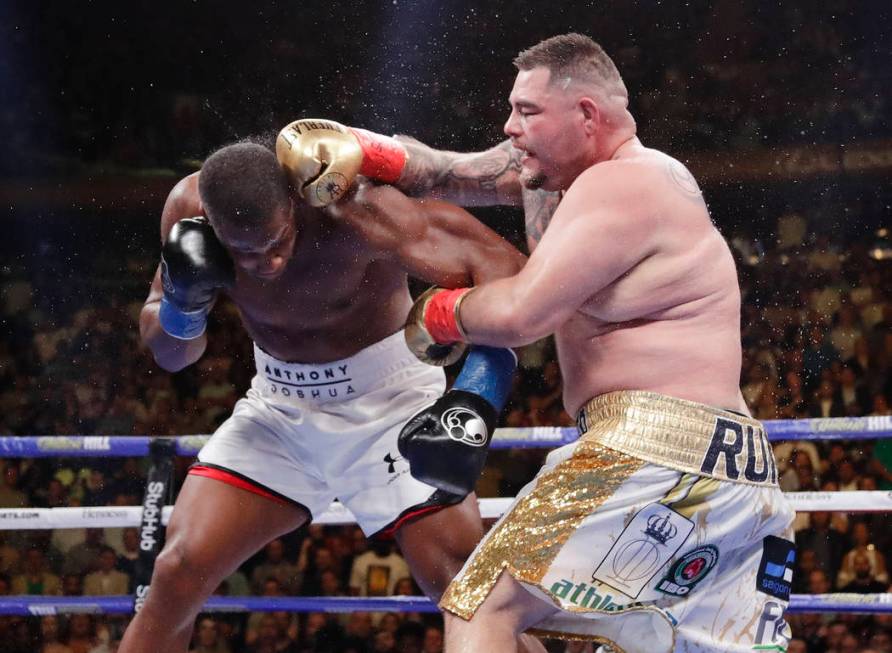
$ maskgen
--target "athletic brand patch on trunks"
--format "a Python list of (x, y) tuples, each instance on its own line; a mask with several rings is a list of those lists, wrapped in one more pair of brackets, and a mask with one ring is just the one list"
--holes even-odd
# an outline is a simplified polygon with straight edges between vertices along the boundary
[(789, 601), (795, 556), (795, 544), (788, 540), (774, 536), (766, 536), (763, 541), (763, 552), (756, 578), (756, 590), (784, 601)]
[(674, 563), (656, 587), (657, 591), (675, 596), (683, 596), (689, 593), (699, 582), (705, 578), (718, 562), (719, 556), (719, 549), (712, 545), (703, 545), (685, 554)]
[(550, 592), (556, 597), (564, 600), (576, 606), (610, 612), (622, 610), (637, 605), (637, 603), (626, 603), (595, 585), (590, 585), (584, 582), (575, 583), (569, 579), (563, 579), (552, 584)]
[(694, 528), (694, 523), (662, 504), (655, 503), (647, 506), (638, 512), (621, 533), (592, 575), (592, 582), (598, 581), (615, 589), (634, 599), (658, 572), (679, 550)]

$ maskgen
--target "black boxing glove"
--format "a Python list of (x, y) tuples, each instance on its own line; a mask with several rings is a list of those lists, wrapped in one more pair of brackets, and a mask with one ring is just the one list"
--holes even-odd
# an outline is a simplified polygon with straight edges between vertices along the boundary
[(159, 314), (159, 321), (165, 332), (178, 339), (189, 340), (202, 336), (206, 328), (207, 316), (220, 289), (232, 287), (235, 280), (235, 269), (232, 259), (217, 237), (208, 221), (200, 216), (179, 220), (171, 230), (161, 252), (161, 273), (163, 292)]
[(499, 415), (509, 393), (517, 358), (510, 349), (473, 346), (452, 388), (432, 405), (411, 418), (400, 432), (398, 439), (399, 452), (409, 463), (412, 477), (452, 494), (464, 496), (472, 492), (485, 463), (488, 450)]
[(401, 455), (409, 461), (411, 474), (415, 478), (452, 494), (464, 496), (473, 491), (477, 480), (483, 469), (492, 435), (496, 425), (498, 414), (491, 404), (478, 395), (460, 390), (450, 390), (429, 407), (411, 418), (400, 432), (398, 446)]

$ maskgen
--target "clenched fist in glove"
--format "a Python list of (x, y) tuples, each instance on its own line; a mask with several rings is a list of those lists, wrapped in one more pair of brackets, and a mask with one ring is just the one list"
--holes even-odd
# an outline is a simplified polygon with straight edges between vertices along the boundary
[(322, 207), (338, 200), (350, 189), (358, 174), (387, 183), (394, 183), (399, 179), (405, 165), (407, 156), (405, 148), (394, 139), (361, 129), (348, 127), (333, 121), (318, 119), (304, 119), (292, 122), (280, 131), (276, 144), (276, 152), (279, 162), (285, 169), (292, 183), (306, 202), (313, 206)]
[(410, 419), (399, 435), (398, 445), (401, 455), (409, 461), (411, 475), (417, 479), (453, 494), (464, 496), (472, 492), (485, 463), (488, 449), (499, 415), (510, 390), (516, 358), (512, 350), (487, 347), (473, 347), (453, 387), (433, 404)]
[(160, 326), (170, 335), (181, 340), (190, 340), (201, 336), (205, 331), (208, 313), (220, 289), (231, 287), (235, 280), (235, 269), (229, 254), (217, 238), (209, 222), (203, 217), (181, 219), (173, 226), (162, 248), (161, 259), (161, 273), (163, 292), (159, 313)]

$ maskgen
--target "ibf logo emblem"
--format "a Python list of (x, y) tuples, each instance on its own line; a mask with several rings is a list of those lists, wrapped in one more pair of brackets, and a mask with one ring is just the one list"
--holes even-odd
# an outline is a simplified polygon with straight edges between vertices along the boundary
[(473, 447), (482, 447), (486, 445), (488, 440), (488, 430), (484, 421), (476, 412), (464, 407), (454, 407), (445, 411), (441, 417), (441, 423), (451, 439)]
[[(773, 454), (767, 443), (764, 431), (732, 420), (718, 417), (709, 447), (703, 459), (700, 470), (702, 474), (713, 475), (722, 458), (724, 465), (724, 476), (731, 480), (738, 480), (742, 473), (746, 480), (755, 483), (769, 483), (773, 484), (777, 482), (777, 470)], [(756, 440), (758, 440), (760, 462), (757, 459)], [(740, 462), (744, 462), (742, 471)]]
[(719, 558), (719, 551), (714, 545), (704, 545), (687, 553), (674, 563), (656, 588), (660, 592), (676, 596), (686, 596), (700, 581), (704, 579), (715, 566)]

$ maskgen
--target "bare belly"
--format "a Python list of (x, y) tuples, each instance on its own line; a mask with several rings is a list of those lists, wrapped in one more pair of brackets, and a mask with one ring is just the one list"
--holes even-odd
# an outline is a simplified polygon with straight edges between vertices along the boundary
[(306, 363), (325, 363), (347, 358), (403, 328), (411, 303), (405, 273), (387, 269), (380, 273), (367, 270), (353, 278), (331, 280), (285, 279), (271, 287), (252, 287), (247, 284), (232, 293), (231, 297), (239, 309), (245, 329), (256, 344), (269, 354), (282, 361)]
[(726, 329), (698, 318), (682, 321), (659, 321), (640, 323), (603, 332), (584, 317), (572, 321), (556, 334), (557, 345), (564, 386), (564, 404), (569, 414), (574, 416), (586, 401), (598, 395), (617, 390), (642, 390), (655, 392), (720, 408), (740, 410), (739, 381), (741, 362), (740, 335), (735, 323), (729, 320)]

